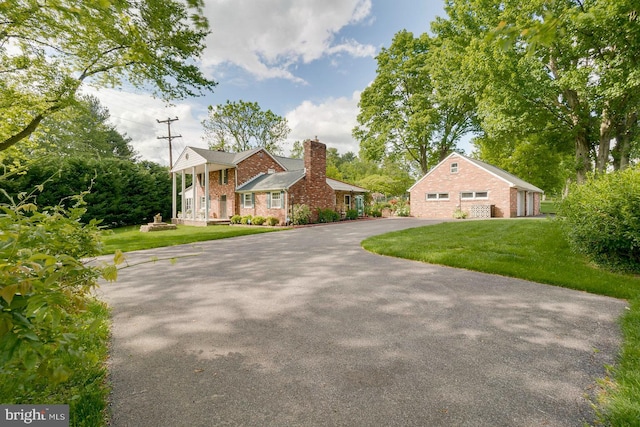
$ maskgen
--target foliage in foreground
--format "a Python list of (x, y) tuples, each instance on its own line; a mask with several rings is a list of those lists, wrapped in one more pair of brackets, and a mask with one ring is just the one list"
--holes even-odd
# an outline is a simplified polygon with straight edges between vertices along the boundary
[(109, 328), (109, 311), (104, 303), (92, 299), (87, 305), (87, 309), (73, 316), (76, 327), (76, 345), (83, 351), (61, 354), (66, 366), (74, 366), (67, 380), (61, 383), (52, 381), (46, 377), (34, 374), (29, 371), (0, 372), (0, 401), (4, 404), (70, 404), (70, 426), (77, 427), (83, 426), (92, 427), (105, 425), (106, 407), (109, 389), (106, 383), (107, 370), (105, 364), (108, 354)]
[(586, 256), (595, 263), (611, 269), (640, 273), (640, 168), (636, 167), (607, 174), (591, 176), (585, 184), (572, 186), (568, 195), (560, 204), (558, 215), (563, 225), (563, 229), (573, 250)]
[(85, 212), (83, 195), (71, 198), (71, 207), (66, 209), (59, 205), (40, 209), (26, 197), (16, 203), (3, 191), (9, 202), (0, 204), (0, 396), (2, 403), (48, 403), (69, 404), (73, 425), (99, 425), (103, 423), (106, 392), (104, 381), (108, 329), (106, 308), (92, 297), (91, 292), (97, 285), (97, 279), (115, 280), (117, 273), (115, 265), (89, 265), (81, 260), (99, 254), (99, 229), (96, 220), (84, 225), (80, 220)]

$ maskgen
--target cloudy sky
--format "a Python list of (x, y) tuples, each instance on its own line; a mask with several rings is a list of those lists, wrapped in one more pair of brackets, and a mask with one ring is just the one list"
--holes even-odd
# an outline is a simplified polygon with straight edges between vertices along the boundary
[(443, 0), (205, 0), (205, 11), (212, 31), (201, 59), (201, 66), (206, 75), (219, 83), (216, 89), (204, 97), (189, 99), (168, 107), (144, 93), (119, 90), (100, 90), (96, 94), (111, 113), (111, 119), (118, 129), (132, 138), (132, 144), (142, 158), (169, 165), (168, 140), (156, 138), (167, 135), (167, 126), (156, 121), (179, 117), (178, 121), (172, 123), (171, 134), (183, 136), (173, 140), (173, 155), (175, 160), (185, 146), (207, 147), (201, 122), (206, 118), (208, 106), (233, 101), (257, 102), (264, 111), (268, 109), (286, 118), (292, 130), (285, 146), (285, 154), (294, 141), (317, 137), (329, 147), (336, 147), (340, 153), (358, 152), (358, 144), (350, 134), (356, 123), (360, 93), (375, 78), (376, 66), (375, 57), (381, 47), (388, 47), (395, 33), (405, 28), (417, 35), (429, 30), (430, 23), (437, 16), (444, 16)]

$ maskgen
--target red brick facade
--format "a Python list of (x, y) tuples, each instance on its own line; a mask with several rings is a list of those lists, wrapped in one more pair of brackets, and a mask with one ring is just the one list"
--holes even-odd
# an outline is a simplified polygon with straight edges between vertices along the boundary
[[(487, 206), (492, 206), (492, 217), (512, 217), (539, 214), (540, 199), (541, 193), (519, 189), (512, 186), (505, 180), (461, 156), (455, 154), (450, 156), (438, 165), (413, 186), (410, 190), (410, 207), (412, 216), (427, 218), (453, 218), (455, 211), (459, 209), (470, 217), (482, 217), (484, 212), (488, 210)], [(518, 202), (521, 197), (521, 212), (518, 211)]]
[[(234, 215), (247, 216), (277, 217), (282, 225), (290, 218), (292, 206), (302, 204), (309, 206), (312, 214), (311, 221), (317, 221), (317, 209), (337, 209), (338, 205), (344, 204), (344, 194), (336, 195), (336, 191), (327, 183), (326, 170), (326, 145), (316, 140), (306, 140), (304, 144), (304, 160), (292, 163), (296, 169), (287, 170), (283, 165), (292, 168), (291, 159), (276, 159), (263, 149), (251, 152), (245, 159), (241, 153), (237, 154), (226, 153), (217, 155), (204, 150), (189, 149), (196, 155), (199, 162), (206, 160), (217, 168), (227, 163), (236, 165), (223, 170), (216, 170), (208, 172), (209, 184), (209, 213), (207, 220), (229, 218)], [(294, 182), (289, 182), (287, 187), (269, 191), (235, 192), (238, 188), (265, 174), (297, 171), (298, 175), (293, 174)], [(203, 200), (205, 189), (203, 173), (197, 173), (193, 185), (195, 196), (191, 203), (197, 211), (195, 220), (205, 220), (205, 206)], [(200, 171), (207, 168), (201, 163), (188, 163), (189, 156), (181, 156), (181, 161), (186, 165), (183, 170)], [(192, 219), (191, 213), (187, 213), (186, 219)], [(304, 163), (304, 175), (301, 171)]]

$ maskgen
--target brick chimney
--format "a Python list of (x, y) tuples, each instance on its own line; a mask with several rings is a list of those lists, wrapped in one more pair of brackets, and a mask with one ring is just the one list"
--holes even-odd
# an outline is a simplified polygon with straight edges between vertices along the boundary
[(320, 142), (317, 139), (313, 140), (307, 140), (303, 142), (304, 152), (304, 165), (308, 181), (313, 182), (319, 181), (325, 183), (326, 183), (326, 145)]
[(313, 140), (307, 140), (303, 142), (304, 152), (304, 160), (307, 202), (312, 210), (312, 216), (315, 217), (317, 208), (327, 209), (334, 208), (335, 196), (333, 191), (326, 181), (326, 145), (318, 141), (317, 138)]

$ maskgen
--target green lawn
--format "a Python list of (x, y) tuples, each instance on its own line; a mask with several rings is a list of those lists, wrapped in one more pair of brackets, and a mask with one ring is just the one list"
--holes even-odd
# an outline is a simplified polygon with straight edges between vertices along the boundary
[(183, 244), (204, 241), (214, 240), (246, 235), (277, 231), (287, 229), (282, 227), (273, 227), (216, 225), (207, 227), (185, 226), (180, 226), (175, 230), (147, 232), (140, 232), (138, 226), (134, 226), (105, 231), (103, 237), (103, 254), (111, 254), (119, 249), (124, 252)]
[(553, 200), (544, 200), (546, 201), (541, 201), (540, 206), (540, 210), (542, 214), (555, 214), (557, 211), (557, 202)]
[(445, 223), (395, 232), (367, 239), (361, 244), (364, 248), (374, 253), (519, 278), (629, 300), (631, 309), (620, 319), (624, 341), (619, 360), (613, 371), (613, 381), (603, 385), (603, 391), (600, 395), (600, 404), (596, 409), (604, 425), (621, 426), (638, 426), (640, 418), (640, 276), (617, 274), (602, 270), (593, 266), (582, 256), (572, 253), (561, 232), (558, 223), (550, 219), (525, 219), (519, 220), (466, 221)]

